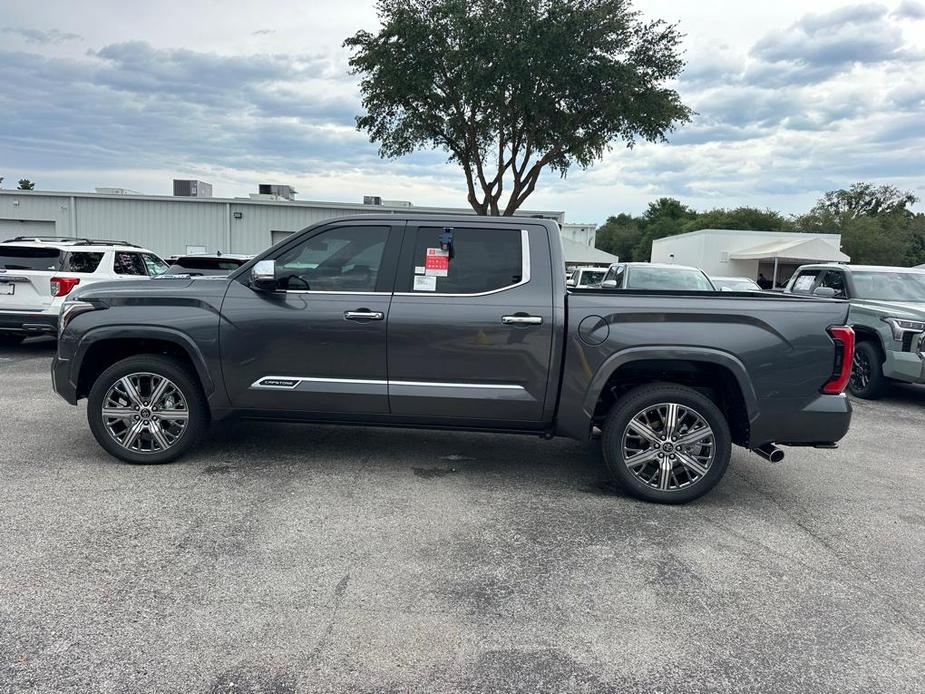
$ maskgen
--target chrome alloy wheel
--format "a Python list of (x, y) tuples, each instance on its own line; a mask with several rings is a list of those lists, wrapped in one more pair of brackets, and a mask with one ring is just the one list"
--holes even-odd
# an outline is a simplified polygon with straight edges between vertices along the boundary
[(169, 449), (178, 441), (186, 427), (189, 417), (187, 402), (181, 391), (172, 381), (158, 374), (141, 372), (127, 375), (121, 378), (111, 386), (104, 397), (101, 414), (104, 425), (112, 438), (124, 448), (135, 453), (157, 453)]
[(662, 403), (649, 406), (635, 415), (625, 429), (622, 440), (624, 464), (645, 485), (660, 491), (674, 491), (690, 487), (704, 478), (713, 462), (716, 451), (714, 432), (703, 416), (693, 408), (675, 403)]

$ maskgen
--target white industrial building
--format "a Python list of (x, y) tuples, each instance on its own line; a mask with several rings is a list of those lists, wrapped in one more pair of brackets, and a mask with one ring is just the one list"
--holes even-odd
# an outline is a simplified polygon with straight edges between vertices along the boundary
[[(385, 201), (378, 197), (366, 196), (363, 203), (300, 201), (292, 199), (295, 192), (289, 186), (261, 185), (258, 193), (246, 198), (212, 198), (209, 184), (195, 181), (175, 181), (175, 196), (152, 196), (116, 188), (100, 189), (93, 193), (0, 190), (0, 240), (18, 236), (73, 237), (122, 240), (144, 246), (161, 255), (222, 251), (228, 253), (256, 254), (290, 234), (326, 219), (368, 213), (475, 214), (470, 208), (419, 207), (403, 201)], [(587, 257), (602, 253), (593, 247), (596, 227), (586, 224), (566, 225), (564, 211), (520, 211), (521, 215), (553, 219), (562, 224), (566, 259), (585, 264)]]
[(733, 276), (757, 279), (760, 273), (780, 287), (785, 284), (799, 265), (818, 262), (850, 262), (850, 257), (841, 252), (841, 234), (832, 234), (716, 229), (705, 229), (655, 240), (652, 245), (651, 262), (672, 263), (702, 268), (709, 276)]

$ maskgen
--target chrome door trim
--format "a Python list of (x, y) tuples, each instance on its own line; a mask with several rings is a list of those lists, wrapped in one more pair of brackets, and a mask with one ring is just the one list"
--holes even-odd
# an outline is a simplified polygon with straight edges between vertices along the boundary
[(522, 247), (522, 274), (519, 282), (496, 289), (484, 292), (476, 293), (448, 293), (426, 292), (395, 292), (393, 296), (436, 297), (477, 297), (486, 296), (513, 289), (527, 284), (531, 278), (530, 274), (531, 270), (530, 253), (529, 232), (525, 229), (521, 229)]
[[(428, 382), (366, 379), (356, 379), (313, 377), (276, 376), (264, 376), (251, 384), (250, 389), (269, 390), (293, 390), (303, 383), (316, 383), (354, 385), (374, 385), (448, 388), (487, 389), (524, 391), (523, 386), (511, 384), (459, 383)], [(284, 385), (263, 383), (267, 381), (277, 381), (287, 383)]]
[(275, 290), (275, 293), (284, 294), (303, 294), (326, 295), (341, 295), (364, 296), (390, 296), (392, 292), (358, 291), (337, 291), (315, 290)]

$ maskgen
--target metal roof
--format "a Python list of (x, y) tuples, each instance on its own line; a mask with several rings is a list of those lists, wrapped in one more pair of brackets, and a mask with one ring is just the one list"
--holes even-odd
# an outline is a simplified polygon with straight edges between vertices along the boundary
[[(9, 190), (0, 190), (0, 195), (19, 196), (44, 196), (68, 198), (106, 199), (124, 201), (163, 201), (202, 204), (264, 205), (290, 207), (309, 207), (354, 210), (359, 212), (412, 214), (419, 213), (455, 214), (468, 216), (477, 214), (470, 208), (441, 207), (431, 206), (403, 206), (369, 205), (361, 203), (278, 199), (278, 200), (243, 197), (226, 198), (212, 197), (195, 197), (164, 195), (122, 194), (55, 191), (36, 190), (32, 191)], [(530, 217), (544, 217), (558, 220), (564, 217), (564, 211), (524, 210), (517, 216)]]

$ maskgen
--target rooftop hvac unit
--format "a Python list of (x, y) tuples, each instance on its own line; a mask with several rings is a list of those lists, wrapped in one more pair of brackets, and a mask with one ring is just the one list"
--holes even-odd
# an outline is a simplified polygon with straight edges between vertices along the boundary
[(180, 197), (187, 197), (212, 198), (212, 185), (202, 181), (186, 179), (173, 179), (173, 195)]
[(259, 184), (258, 189), (258, 193), (261, 195), (268, 195), (289, 200), (293, 200), (297, 192), (292, 186), (288, 185), (266, 184)]

